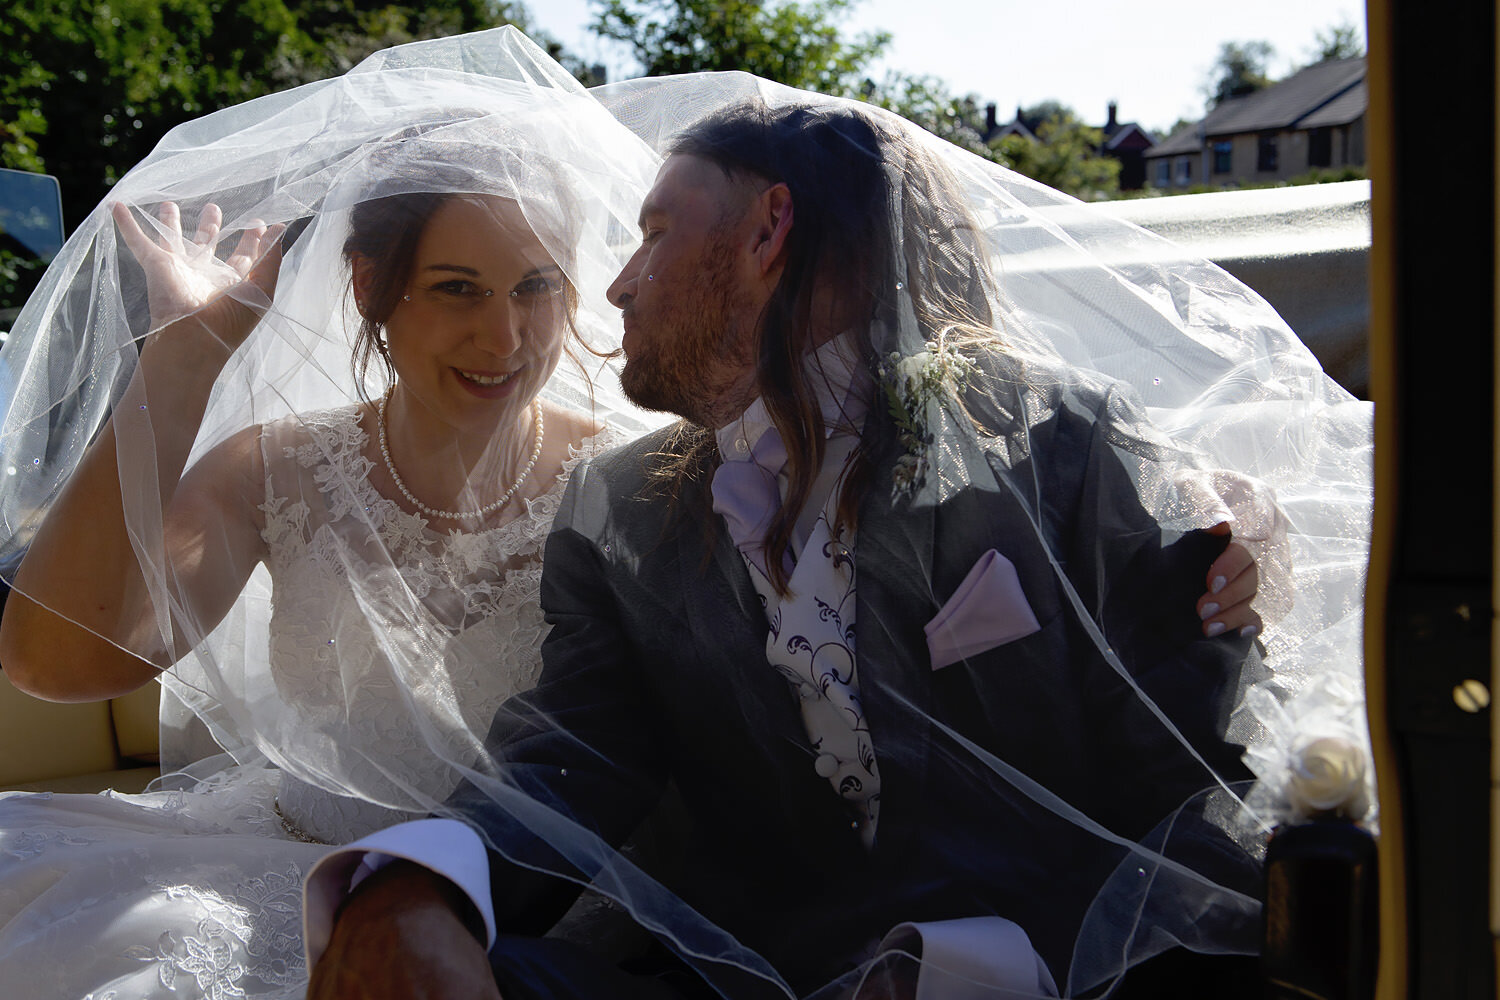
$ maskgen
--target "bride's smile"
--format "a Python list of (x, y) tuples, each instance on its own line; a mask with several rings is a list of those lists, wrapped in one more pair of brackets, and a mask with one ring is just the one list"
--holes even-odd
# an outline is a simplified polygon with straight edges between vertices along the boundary
[(417, 455), (457, 436), (488, 444), (497, 429), (514, 425), (519, 442), (529, 440), (529, 405), (558, 364), (567, 327), (563, 272), (513, 200), (477, 195), (447, 198), (424, 224), (404, 276), (358, 258), (355, 263), (355, 290), (372, 281), (397, 279), (405, 290), (384, 322), (386, 345), (397, 379), (391, 402), (393, 450)]
[(490, 375), (458, 369), (458, 374), (467, 381), (483, 387), (491, 387), (506, 384), (517, 373), (513, 371), (499, 375)]

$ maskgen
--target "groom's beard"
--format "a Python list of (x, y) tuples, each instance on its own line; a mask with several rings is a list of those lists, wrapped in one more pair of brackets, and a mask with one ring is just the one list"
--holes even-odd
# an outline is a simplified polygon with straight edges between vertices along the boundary
[(647, 314), (628, 306), (643, 344), (628, 356), (620, 376), (626, 396), (642, 408), (675, 413), (703, 427), (719, 427), (740, 414), (755, 397), (755, 351), (752, 330), (758, 318), (747, 296), (736, 287), (732, 266), (732, 238), (728, 226), (716, 227), (706, 240), (699, 258), (692, 267), (682, 267), (673, 277), (673, 297), (652, 303)]

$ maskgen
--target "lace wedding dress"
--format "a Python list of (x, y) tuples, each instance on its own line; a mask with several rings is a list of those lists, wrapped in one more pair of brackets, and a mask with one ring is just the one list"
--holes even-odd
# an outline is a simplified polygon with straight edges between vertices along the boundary
[[(538, 602), (542, 548), (568, 474), (577, 463), (621, 441), (620, 433), (606, 429), (576, 450), (559, 480), (515, 519), (485, 532), (442, 531), (376, 492), (370, 483), (369, 435), (351, 406), (272, 424), (261, 435), (267, 474), (263, 532), (273, 588), (268, 671), (244, 670), (247, 703), (261, 685), (297, 717), (278, 720), (288, 738), (322, 754), (341, 785), (393, 802), (408, 782), (440, 798), (458, 779), (431, 749), (439, 739), (449, 751), (483, 735), (499, 702), (536, 682), (545, 627)], [(15, 793), (0, 798), (0, 997), (112, 1000), (303, 996), (306, 982), (301, 935), (301, 884), (304, 873), (327, 849), (411, 816), (378, 801), (335, 794), (263, 761), (229, 766), (187, 790), (89, 796)], [(405, 684), (390, 660), (420, 654), (432, 677)], [(459, 696), (450, 716), (443, 693)], [(351, 559), (372, 562), (350, 575)]]

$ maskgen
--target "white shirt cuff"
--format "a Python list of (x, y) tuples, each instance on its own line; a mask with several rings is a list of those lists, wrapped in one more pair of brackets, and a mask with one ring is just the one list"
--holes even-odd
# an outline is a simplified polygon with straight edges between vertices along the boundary
[(878, 952), (903, 951), (920, 960), (915, 1000), (979, 1000), (1002, 996), (1027, 997), (1058, 997), (1057, 987), (1046, 965), (1036, 953), (1023, 929), (1012, 921), (996, 916), (929, 922), (909, 922), (896, 926), (881, 942)]
[(395, 859), (406, 860), (422, 866), (454, 883), (473, 902), (485, 925), (487, 950), (495, 943), (496, 929), (485, 846), (476, 832), (458, 820), (433, 818), (399, 824), (333, 850), (314, 865), (304, 881), (304, 944), (307, 970), (311, 970), (328, 946), (337, 910), (357, 884)]

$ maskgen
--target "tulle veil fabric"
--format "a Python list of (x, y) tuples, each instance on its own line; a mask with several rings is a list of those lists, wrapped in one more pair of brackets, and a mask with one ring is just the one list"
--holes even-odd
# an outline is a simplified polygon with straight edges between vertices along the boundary
[[(971, 807), (1061, 831), (1096, 857), (1093, 899), (1049, 959), (1066, 994), (1098, 992), (1129, 967), (1179, 943), (1210, 953), (1253, 950), (1258, 900), (1195, 853), (1202, 839), (1174, 839), (1176, 830), (1204, 828), (1254, 862), (1283, 808), (1287, 760), (1307, 739), (1336, 734), (1364, 745), (1359, 647), (1371, 487), (1371, 411), (1336, 386), (1266, 302), (1212, 264), (874, 109), (861, 110), (943, 168), (974, 222), (957, 241), (931, 231), (920, 249), (903, 221), (901, 164), (892, 165), (891, 227), (904, 268), (881, 349), (911, 358), (933, 338), (911, 296), (927, 277), (918, 261), (982, 257), (968, 292), (986, 303), (1003, 350), (967, 384), (968, 409), (991, 417), (979, 432), (956, 405), (935, 410), (933, 468), (903, 509), (940, 512), (972, 489), (1018, 497), (1077, 626), (1123, 678), (1108, 590), (1130, 582), (1104, 579), (1094, 593), (1077, 584), (1086, 556), (1057, 542), (1080, 534), (1040, 489), (1052, 439), (1041, 433), (1059, 415), (1087, 414), (1146, 514), (1171, 536), (1229, 518), (1261, 562), (1265, 630), (1232, 683), (1231, 709), (1207, 728), (1158, 708), (1148, 685), (1134, 684), (1125, 715), (1157, 721), (1124, 756), (1158, 744), (1184, 747), (1202, 765), (1196, 786), (1139, 831), (1124, 834), (942, 714), (910, 703), (905, 724), (942, 749), (941, 765), (987, 797)], [(258, 572), (224, 621), (191, 621), (175, 598), (148, 449), (149, 405), (129, 414), (117, 409), (143, 337), (170, 317), (150, 317), (140, 278), (102, 205), (70, 239), (18, 320), (0, 361), (0, 559), (12, 569), (49, 504), (111, 413), (121, 431), (121, 475), (139, 559), (158, 608), (158, 645), (194, 650), (161, 675), (162, 685), (199, 715), (222, 748), (243, 763), (264, 758), (303, 783), (403, 813), (507, 818), (479, 826), (491, 848), (525, 866), (588, 882), (618, 902), (723, 996), (839, 994), (858, 976), (797, 983), (702, 904), (703, 887), (683, 886), (540, 794), (465, 708), (466, 693), (440, 665), (455, 623), (442, 621), (380, 543), (334, 546), (362, 628), (378, 638), (379, 654), (324, 682), (316, 705), (278, 682), (269, 636), (270, 582)], [(734, 73), (629, 81), (587, 92), (512, 28), (379, 52), (344, 77), (258, 100), (176, 129), (111, 195), (146, 212), (171, 199), (189, 220), (209, 200), (224, 207), (224, 245), (251, 222), (310, 222), (290, 248), (263, 321), (221, 374), (193, 450), (194, 460), (241, 428), (343, 407), (383, 387), (356, 384), (348, 362), (356, 319), (338, 263), (349, 210), (362, 199), (420, 189), (495, 194), (515, 200), (580, 294), (577, 322), (585, 342), (606, 351), (618, 345), (618, 316), (602, 292), (637, 241), (636, 212), (670, 138), (711, 111), (747, 99), (828, 109), (847, 103)], [(546, 393), (634, 435), (661, 422), (624, 402), (611, 369), (585, 356), (586, 373), (565, 361)], [(378, 687), (431, 756), (420, 770), (382, 754), (382, 735), (354, 723), (360, 694)], [(569, 716), (523, 694), (499, 713), (570, 742)], [(752, 721), (759, 714), (759, 687), (725, 676), (722, 703)], [(1107, 526), (1121, 494), (1100, 490), (1065, 514)], [(573, 523), (608, 524), (607, 498), (579, 490)], [(1215, 738), (1243, 746), (1252, 778), (1204, 749)], [(927, 565), (893, 567), (939, 608)], [(896, 769), (909, 740), (876, 741)], [(1097, 542), (1096, 567), (1117, 566), (1107, 540)], [(1058, 732), (1059, 753), (1079, 734)]]
[[(543, 394), (632, 433), (661, 422), (624, 402), (605, 356), (619, 345), (615, 312), (602, 298), (656, 164), (652, 153), (618, 127), (572, 78), (522, 35), (501, 30), (459, 45), (417, 44), (380, 53), (346, 75), (238, 106), (181, 126), (114, 188), (110, 201), (132, 205), (150, 222), (161, 202), (176, 202), (189, 233), (205, 203), (218, 204), (225, 218), (217, 258), (198, 261), (205, 281), (227, 283), (233, 276), (221, 260), (245, 226), (280, 223), (305, 227), (287, 251), (274, 302), (255, 301), (255, 289), (242, 285), (233, 292), (267, 313), (254, 334), (226, 365), (204, 418), (189, 464), (239, 429), (377, 397), (385, 388), (373, 366), (362, 385), (350, 367), (351, 345), (359, 322), (340, 253), (351, 210), (363, 201), (411, 192), (492, 194), (514, 199), (582, 298), (576, 317), (579, 363), (564, 362)], [(104, 420), (116, 410), (144, 338), (178, 316), (149, 314), (143, 280), (103, 204), (79, 226), (16, 322), (5, 354), (3, 448), (5, 463), (3, 562), (14, 570), (40, 518)], [(223, 746), (239, 753), (257, 747), (279, 758), (307, 721), (263, 688), (268, 584), (262, 573), (224, 622), (196, 622), (173, 597), (162, 554), (160, 501), (141, 494), (127, 515), (161, 620), (159, 634), (141, 645), (187, 645), (195, 653), (162, 678), (169, 688), (203, 708)], [(122, 482), (150, 482), (149, 398), (117, 416)], [(363, 588), (391, 566), (390, 556), (366, 551), (351, 583)], [(382, 613), (409, 617), (415, 604), (408, 593), (406, 607), (385, 607)]]

